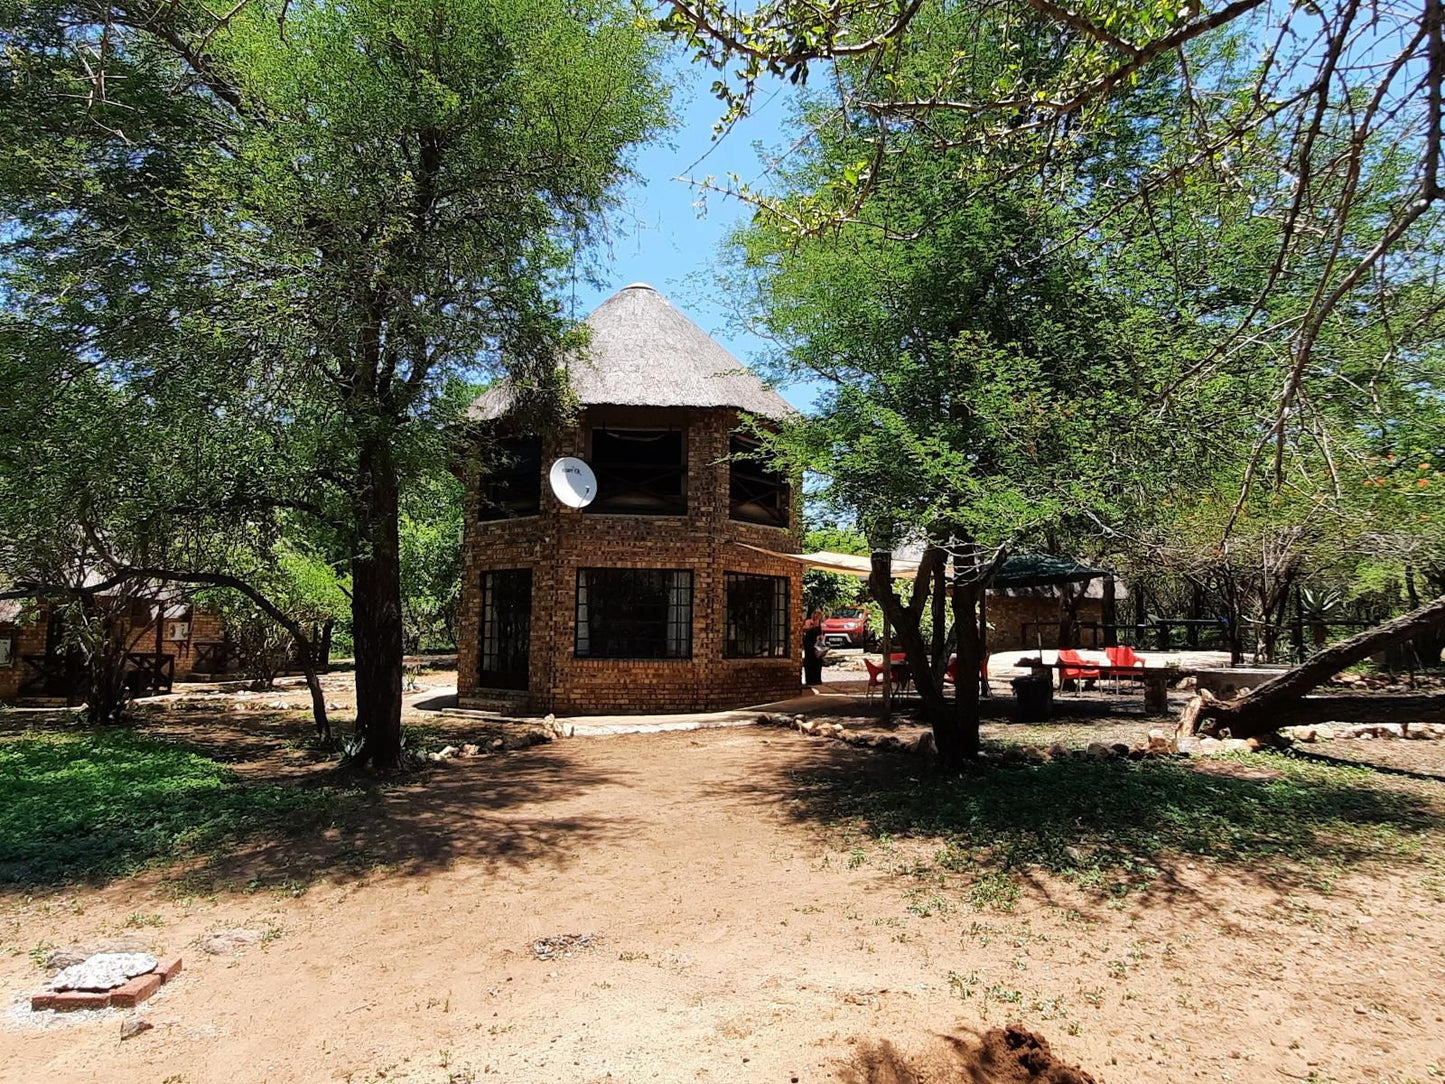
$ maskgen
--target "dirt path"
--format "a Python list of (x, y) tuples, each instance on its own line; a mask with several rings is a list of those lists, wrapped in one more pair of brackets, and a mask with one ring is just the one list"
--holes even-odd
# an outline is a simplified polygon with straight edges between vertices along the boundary
[[(1099, 1081), (1423, 1080), (1442, 1057), (1445, 919), (1415, 872), (1343, 878), (1324, 891), (1285, 890), (1251, 875), (1181, 862), (1149, 893), (1117, 907), (1076, 888), (1042, 881), (1008, 914), (972, 910), (954, 888), (932, 888), (859, 851), (794, 805), (790, 773), (811, 768), (911, 772), (917, 765), (779, 731), (751, 730), (574, 740), (503, 757), (448, 763), (426, 785), (389, 791), (366, 828), (297, 852), (266, 848), (234, 856), (191, 892), (159, 874), (94, 890), (3, 899), (0, 985), (12, 996), (32, 990), (43, 977), (26, 951), (121, 932), (185, 954), (185, 974), (145, 1006), (154, 1029), (122, 1043), (119, 1015), (42, 1030), (0, 1018), (0, 1081), (177, 1084), (348, 1081), (990, 1081), (976, 1048), (983, 1032), (1019, 1020)], [(267, 940), (235, 957), (205, 956), (192, 943), (204, 931), (241, 926), (267, 930)], [(593, 934), (592, 945), (538, 960), (533, 943), (564, 934)]]

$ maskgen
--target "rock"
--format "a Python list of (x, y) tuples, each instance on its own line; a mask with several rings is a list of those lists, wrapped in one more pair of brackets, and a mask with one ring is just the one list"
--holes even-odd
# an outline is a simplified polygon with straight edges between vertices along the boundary
[(83, 946), (74, 945), (52, 951), (46, 959), (45, 966), (48, 970), (57, 971), (82, 963), (94, 953)]
[(123, 985), (131, 978), (153, 971), (157, 963), (156, 957), (147, 953), (98, 953), (79, 963), (66, 967), (50, 980), (48, 988), (58, 993), (69, 990), (88, 991), (107, 991)]
[(1177, 738), (1175, 742), (1175, 751), (1182, 754), (1191, 755), (1202, 753), (1202, 739), (1193, 735), (1184, 735)]
[(130, 1015), (123, 1020), (121, 1026), (121, 1040), (127, 1040), (153, 1028), (153, 1024), (135, 1015)]
[(447, 745), (437, 752), (437, 759), (447, 759), (457, 755), (457, 748), (451, 745)]
[(199, 940), (198, 944), (202, 951), (212, 955), (229, 955), (247, 946), (259, 943), (262, 937), (261, 932), (253, 929), (237, 928), (226, 930), (216, 931), (205, 935)]
[(503, 738), (498, 737), (491, 740), (489, 744), (491, 749), (499, 751), (505, 748), (506, 744)]
[(461, 751), (461, 756), (472, 757), (479, 755), (481, 751), (478, 745), (469, 743), (463, 745)]
[(1254, 751), (1256, 747), (1251, 745), (1252, 739), (1227, 738), (1220, 741), (1220, 752), (1247, 752)]
[(1322, 741), (1333, 740), (1335, 736), (1335, 731), (1330, 725), (1321, 725), (1313, 728), (1315, 739)]
[(1061, 760), (1066, 758), (1069, 753), (1068, 749), (1060, 743), (1056, 742), (1049, 746), (1046, 752), (1047, 757), (1052, 760)]
[(1405, 734), (1405, 730), (1403, 724), (1380, 724), (1375, 727), (1376, 736), (1380, 738), (1403, 738)]
[(1115, 742), (1110, 747), (1114, 755), (1118, 757), (1125, 757), (1130, 753), (1130, 748), (1127, 743), (1119, 742)]
[[(934, 734), (930, 731), (926, 731), (918, 736), (913, 750), (920, 755), (931, 756), (936, 755), (936, 744)], [(843, 735), (841, 725), (839, 731), (839, 736)]]
[(796, 728), (801, 732), (809, 735), (813, 734), (815, 728), (813, 723), (808, 721), (795, 722)]
[(1109, 759), (1114, 755), (1111, 747), (1099, 742), (1089, 742), (1085, 750), (1085, 756), (1091, 759), (1100, 760)]
[(1222, 751), (1223, 742), (1219, 739), (1207, 736), (1198, 739), (1197, 744), (1197, 752), (1202, 755), (1213, 755)]

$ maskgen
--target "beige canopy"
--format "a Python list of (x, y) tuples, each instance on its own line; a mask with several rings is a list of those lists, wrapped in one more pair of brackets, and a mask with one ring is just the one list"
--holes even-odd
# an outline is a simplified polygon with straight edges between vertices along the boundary
[[(808, 567), (830, 572), (845, 574), (867, 579), (871, 573), (871, 557), (864, 555), (856, 555), (825, 551), (803, 554), (782, 553), (743, 543), (735, 543), (746, 548), (802, 564)], [(892, 574), (895, 579), (914, 579), (920, 564), (917, 560), (900, 559), (895, 555), (892, 566)]]

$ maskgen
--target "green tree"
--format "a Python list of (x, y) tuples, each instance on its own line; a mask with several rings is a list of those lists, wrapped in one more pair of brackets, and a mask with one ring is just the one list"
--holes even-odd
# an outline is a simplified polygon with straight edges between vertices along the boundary
[(400, 507), (402, 478), (433, 447), (434, 407), (447, 375), (484, 364), (505, 364), (542, 406), (558, 397), (553, 359), (568, 330), (548, 290), (575, 234), (606, 209), (630, 147), (663, 123), (666, 88), (654, 70), (654, 49), (626, 6), (614, 2), (362, 0), (360, 4), (250, 2), (219, 19), (198, 3), (81, 3), (9, 3), (0, 22), (0, 136), (11, 150), (0, 178), (6, 308), (21, 366), (37, 386), (61, 384), (82, 369), (103, 374), (103, 383), (163, 397), (172, 385), (248, 392), (282, 446), (281, 470), (243, 456), (230, 495), (252, 511), (285, 508), (336, 539), (348, 559), (362, 761), (386, 770), (399, 764), (402, 640)]

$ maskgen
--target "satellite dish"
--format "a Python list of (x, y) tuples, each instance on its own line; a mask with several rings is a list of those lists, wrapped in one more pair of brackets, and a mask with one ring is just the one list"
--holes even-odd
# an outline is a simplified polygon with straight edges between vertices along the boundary
[(586, 462), (576, 457), (561, 457), (553, 463), (549, 472), (549, 482), (556, 497), (566, 506), (579, 509), (588, 506), (597, 494), (597, 483), (594, 473)]

